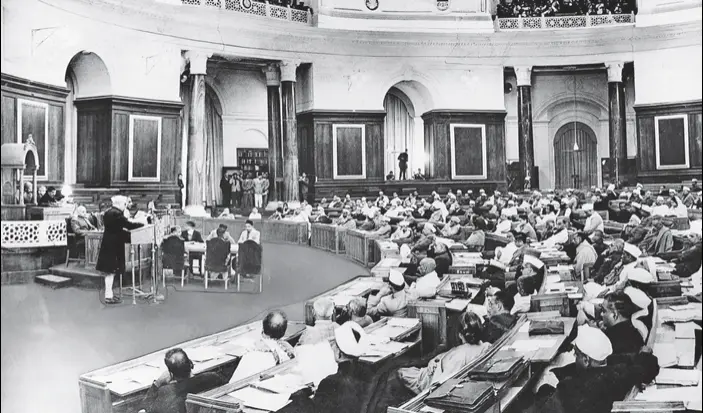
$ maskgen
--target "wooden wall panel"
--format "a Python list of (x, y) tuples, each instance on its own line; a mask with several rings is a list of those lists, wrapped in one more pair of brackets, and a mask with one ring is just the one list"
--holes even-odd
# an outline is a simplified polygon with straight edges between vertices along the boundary
[[(701, 100), (697, 101), (657, 105), (640, 105), (635, 107), (637, 122), (637, 137), (638, 147), (637, 170), (638, 181), (644, 183), (676, 183), (696, 177), (701, 178), (701, 156), (703, 152), (701, 141), (701, 121), (702, 107)], [(688, 115), (689, 153), (690, 168), (657, 170), (656, 161), (655, 116), (679, 115), (684, 114)]]
[[(39, 103), (47, 105), (48, 130), (46, 129), (46, 142), (41, 142), (41, 146), (46, 145), (47, 151), (46, 162), (40, 158), (42, 169), (47, 178), (42, 185), (60, 185), (64, 179), (65, 137), (64, 117), (66, 101), (69, 91), (65, 88), (32, 81), (1, 73), (0, 78), (2, 101), (2, 143), (17, 143), (18, 111), (18, 99)], [(36, 126), (38, 133), (44, 133), (45, 122), (46, 118), (42, 115)], [(25, 106), (30, 109), (33, 106)]]
[(367, 169), (366, 173), (367, 178), (385, 178), (384, 163), (385, 152), (384, 139), (384, 126), (383, 122), (366, 122), (366, 165)]
[(17, 122), (16, 99), (11, 96), (6, 96), (3, 91), (2, 100), (2, 143), (13, 143), (17, 142), (16, 132), (17, 134)]
[(316, 173), (319, 179), (332, 179), (334, 166), (333, 161), (333, 144), (332, 140), (333, 132), (333, 128), (331, 123), (323, 123), (317, 122), (314, 127), (315, 134), (312, 141), (314, 147), (316, 163)]
[(182, 139), (180, 121), (179, 117), (164, 117), (162, 121), (161, 167), (161, 178), (162, 182), (175, 182), (180, 171), (181, 165), (181, 157)]
[(690, 113), (688, 116), (689, 138), (690, 164), (692, 168), (701, 168), (703, 164), (703, 124), (702, 126), (703, 117), (703, 113)]
[(111, 115), (109, 111), (109, 105), (101, 101), (85, 101), (76, 103), (77, 113), (77, 158), (76, 179), (77, 183), (89, 186), (107, 186), (109, 182), (111, 159), (110, 143), (111, 139)]
[(48, 159), (48, 172), (51, 177), (58, 181), (64, 181), (65, 145), (65, 130), (64, 123), (65, 119), (64, 110), (64, 106), (54, 105), (49, 105), (48, 130), (49, 144), (47, 157)]
[(425, 146), (428, 156), (426, 163), (426, 169), (429, 173), (431, 179), (451, 179), (451, 164), (452, 163), (450, 124), (472, 124), (485, 125), (486, 129), (487, 161), (487, 181), (505, 181), (505, 143), (504, 122), (505, 112), (468, 112), (446, 111), (430, 111), (422, 115), (425, 125)]
[(128, 180), (129, 142), (129, 113), (125, 112), (112, 112), (112, 123), (111, 150), (112, 154), (111, 167), (111, 183), (126, 183)]

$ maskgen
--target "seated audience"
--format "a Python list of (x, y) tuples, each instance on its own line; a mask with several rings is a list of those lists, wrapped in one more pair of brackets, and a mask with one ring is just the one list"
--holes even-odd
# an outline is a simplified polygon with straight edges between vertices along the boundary
[(449, 377), (471, 362), (486, 351), (491, 345), (480, 340), (483, 328), (483, 320), (473, 312), (462, 313), (460, 321), (461, 325), (459, 335), (461, 342), (458, 346), (433, 358), (426, 367), (420, 368), (416, 367), (400, 368), (397, 373), (403, 385), (416, 395), (430, 388), (431, 385)]
[(408, 298), (406, 294), (406, 284), (402, 275), (398, 272), (392, 271), (390, 274), (388, 284), (384, 285), (378, 293), (369, 297), (367, 314), (374, 319), (384, 316), (403, 317), (407, 317), (407, 306)]
[(703, 246), (701, 242), (701, 236), (695, 232), (688, 235), (689, 239), (689, 247), (685, 248), (681, 253), (676, 256), (672, 261), (676, 264), (674, 273), (680, 277), (688, 278), (699, 269), (701, 268), (701, 263), (703, 256)]
[(670, 228), (673, 222), (668, 218), (664, 218), (660, 216), (654, 216), (652, 222), (653, 227), (656, 231), (656, 235), (653, 242), (646, 251), (652, 255), (656, 255), (671, 252), (674, 245), (673, 236)]
[(590, 243), (590, 240), (585, 232), (579, 232), (575, 235), (576, 255), (574, 261), (574, 268), (577, 278), (581, 277), (585, 267), (592, 267), (595, 263), (598, 257), (597, 253)]
[(23, 186), (23, 194), (22, 192), (23, 201), (25, 205), (32, 204), (36, 201), (34, 199), (33, 188), (33, 184), (30, 182), (25, 182)]
[(481, 217), (476, 217), (473, 222), (475, 229), (468, 238), (463, 244), (471, 251), (482, 251), (485, 246), (485, 233), (486, 225), (485, 220)]
[(219, 224), (218, 228), (214, 230), (207, 236), (206, 241), (208, 241), (215, 238), (219, 238), (224, 241), (229, 242), (234, 245), (236, 242), (231, 236), (227, 230), (227, 225)]
[[(260, 236), (260, 232), (254, 228), (253, 221), (247, 220), (245, 223), (245, 227), (241, 234), (239, 238), (238, 243), (242, 243), (250, 240), (255, 242), (259, 245), (261, 243)], [(223, 225), (219, 225), (226, 229), (227, 227)]]
[(233, 219), (236, 217), (230, 212), (229, 208), (224, 208), (223, 210), (218, 217), (220, 219)]
[(286, 333), (288, 320), (286, 315), (283, 311), (275, 310), (267, 314), (262, 323), (262, 334), (260, 338), (248, 348), (242, 357), (229, 383), (235, 382), (282, 363), (295, 357), (294, 349), (290, 344), (283, 339)]
[(373, 323), (373, 321), (369, 315), (367, 315), (367, 303), (365, 299), (360, 297), (355, 297), (350, 300), (348, 305), (351, 321), (355, 322), (363, 328), (367, 327)]
[(602, 316), (604, 331), (611, 343), (613, 353), (617, 354), (622, 353), (638, 353), (644, 344), (642, 336), (632, 323), (632, 317), (635, 312), (639, 310), (633, 303), (630, 297), (622, 291), (617, 291), (607, 295), (603, 304)]
[(46, 193), (43, 194), (39, 199), (38, 205), (46, 207), (53, 206), (58, 206), (58, 200), (56, 197), (57, 192), (56, 188), (51, 186), (46, 189)]
[(189, 393), (197, 394), (220, 386), (226, 383), (226, 378), (215, 372), (205, 372), (192, 376), (194, 365), (184, 350), (180, 348), (167, 350), (164, 361), (168, 370), (154, 381), (141, 403), (140, 413), (186, 413), (185, 399)]
[(610, 413), (613, 403), (622, 399), (633, 386), (652, 381), (659, 374), (658, 359), (649, 353), (639, 353), (632, 357), (632, 361), (617, 363), (609, 363), (609, 357), (613, 352), (611, 341), (603, 332), (596, 328), (588, 326), (579, 326), (576, 338), (573, 343), (575, 355), (575, 363), (553, 370), (559, 381), (554, 392), (546, 397), (538, 399), (526, 412), (531, 413), (549, 413), (553, 412), (584, 413)]
[(411, 301), (420, 298), (429, 298), (435, 296), (437, 288), (441, 282), (435, 270), (436, 266), (436, 261), (432, 258), (425, 258), (420, 261), (418, 268), (418, 272), (419, 276), (412, 282), (407, 290), (408, 298)]
[(252, 208), (252, 209), (248, 217), (249, 220), (260, 220), (262, 219), (262, 215), (261, 214), (257, 208)]
[(514, 304), (510, 312), (512, 315), (530, 312), (531, 302), (531, 297), (536, 293), (536, 284), (535, 277), (530, 275), (524, 275), (517, 279), (517, 287), (518, 291), (515, 295), (514, 300)]
[(81, 205), (76, 208), (71, 218), (71, 229), (73, 233), (77, 235), (77, 239), (84, 239), (85, 233), (89, 231), (95, 231), (96, 227), (92, 224), (90, 220), (90, 216), (87, 212), (86, 208)]
[(328, 297), (320, 297), (313, 303), (314, 319), (314, 326), (307, 326), (300, 338), (297, 345), (315, 344), (327, 340), (334, 337), (334, 331), (337, 326), (332, 319), (334, 314), (335, 306), (334, 301)]
[(513, 298), (509, 296), (506, 292), (499, 290), (491, 294), (487, 292), (486, 296), (488, 317), (486, 325), (482, 333), (481, 340), (488, 343), (493, 343), (499, 339), (503, 334), (511, 329), (517, 320), (516, 316), (510, 313), (513, 306)]

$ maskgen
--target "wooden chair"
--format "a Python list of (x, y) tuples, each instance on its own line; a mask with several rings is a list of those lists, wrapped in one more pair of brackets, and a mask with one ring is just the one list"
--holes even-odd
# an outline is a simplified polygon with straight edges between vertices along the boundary
[(229, 279), (231, 275), (230, 254), (230, 243), (219, 238), (214, 238), (206, 242), (206, 250), (204, 259), (205, 263), (204, 282), (205, 288), (208, 289), (209, 274), (211, 272), (223, 274), (225, 289), (227, 291)]
[(185, 243), (181, 238), (175, 237), (168, 237), (163, 241), (162, 248), (162, 264), (164, 270), (168, 269), (173, 271), (174, 276), (175, 275), (180, 272), (181, 278), (181, 287), (184, 287), (185, 273), (185, 263), (187, 256), (185, 249)]
[(258, 294), (263, 291), (262, 253), (262, 246), (251, 239), (239, 244), (237, 263), (237, 269), (236, 273), (237, 291), (240, 291), (240, 275), (243, 274), (259, 275), (259, 285)]
[[(71, 221), (70, 217), (65, 219), (66, 221), (66, 234), (67, 238), (66, 259), (65, 264), (67, 268), (71, 261), (81, 262), (85, 262), (85, 257), (81, 258), (80, 255), (80, 250), (78, 247), (86, 244), (79, 242), (79, 236), (73, 232)], [(71, 251), (75, 252), (74, 256), (77, 255), (75, 258), (71, 258)]]

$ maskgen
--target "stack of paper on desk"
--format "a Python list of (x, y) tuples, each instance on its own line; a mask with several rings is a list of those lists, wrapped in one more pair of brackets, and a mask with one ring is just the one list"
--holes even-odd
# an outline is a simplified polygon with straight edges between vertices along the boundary
[(676, 311), (669, 309), (663, 309), (659, 311), (660, 322), (664, 323), (671, 322), (678, 322), (680, 323), (697, 320), (700, 321), (702, 316), (701, 315), (701, 309), (700, 305), (693, 309), (682, 310)]
[(675, 342), (655, 342), (653, 349), (653, 354), (657, 357), (660, 368), (675, 366), (678, 364), (678, 360)]
[(389, 341), (387, 342), (378, 344), (369, 346), (369, 347), (363, 356), (384, 356), (390, 354), (394, 354), (400, 352), (413, 343), (408, 343)]
[(288, 404), (290, 394), (279, 394), (265, 391), (248, 386), (228, 394), (228, 395), (241, 401), (246, 406), (257, 409), (273, 412), (279, 410)]
[(419, 319), (413, 318), (406, 318), (392, 317), (388, 319), (387, 324), (388, 326), (397, 327), (402, 327), (408, 329), (415, 327), (420, 322)]
[(505, 347), (507, 351), (507, 349), (513, 349), (519, 352), (531, 352), (539, 350), (543, 348), (549, 348), (555, 345), (557, 341), (556, 339), (528, 339), (526, 340), (517, 340), (513, 343)]
[(666, 384), (684, 386), (697, 386), (701, 379), (701, 371), (697, 370), (689, 370), (669, 368), (660, 369), (659, 375), (655, 378), (655, 383), (660, 384)]

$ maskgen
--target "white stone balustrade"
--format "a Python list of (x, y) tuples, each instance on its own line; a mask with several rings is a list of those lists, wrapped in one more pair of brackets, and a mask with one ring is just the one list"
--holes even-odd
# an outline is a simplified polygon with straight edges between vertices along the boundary
[(225, 10), (243, 13), (263, 17), (265, 17), (312, 25), (312, 17), (310, 11), (295, 9), (296, 8), (278, 6), (253, 0), (181, 0), (181, 4), (191, 6), (196, 6), (212, 8), (219, 8)]
[(19, 248), (48, 247), (67, 246), (66, 224), (65, 220), (47, 220), (45, 221), (2, 221), (1, 226), (1, 244), (2, 248)]
[(588, 15), (566, 16), (544, 17), (510, 18), (501, 18), (497, 19), (498, 25), (498, 30), (504, 31), (511, 30), (535, 30), (546, 29), (550, 30), (559, 29), (568, 29), (618, 25), (625, 24), (635, 24), (635, 14), (618, 14), (616, 15)]

